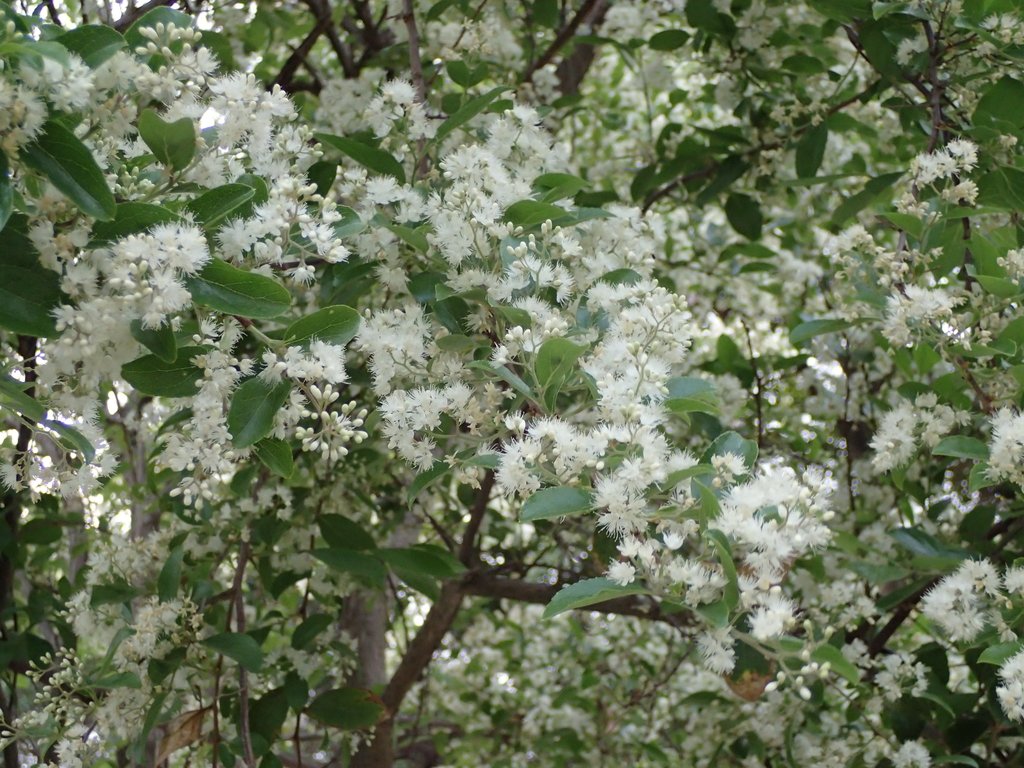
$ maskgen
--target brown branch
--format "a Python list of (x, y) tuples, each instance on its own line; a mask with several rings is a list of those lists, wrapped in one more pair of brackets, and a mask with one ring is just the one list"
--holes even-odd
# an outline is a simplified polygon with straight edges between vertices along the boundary
[[(14, 597), (15, 559), (17, 555), (18, 528), (20, 523), (22, 492), (12, 489), (5, 494), (3, 502), (3, 519), (10, 545), (0, 557), (0, 636), (10, 642), (12, 633), (18, 632), (17, 611)], [(25, 394), (29, 397), (35, 397), (36, 367), (37, 339), (31, 336), (19, 335), (17, 341), (26, 385)], [(13, 465), (16, 469), (18, 485), (25, 486), (29, 482), (24, 469), (33, 434), (33, 426), (24, 418), (18, 428)], [(3, 702), (2, 711), (6, 722), (12, 723), (16, 715), (17, 700), (16, 669), (8, 665), (15, 672), (10, 684), (10, 697)], [(15, 768), (20, 765), (18, 745), (16, 741), (5, 747), (3, 753), (6, 768)], [(10, 620), (10, 632), (8, 626)]]
[(115, 22), (110, 25), (119, 32), (123, 32), (130, 27), (140, 18), (150, 11), (156, 8), (166, 6), (174, 6), (174, 0), (152, 0), (130, 10), (123, 15)]
[[(243, 665), (239, 664), (239, 734), (243, 749), (243, 758), (248, 768), (255, 768), (256, 764), (249, 723), (250, 696), (247, 671)], [(242, 542), (239, 552), (239, 558), (232, 585), (234, 596), (235, 622), (235, 631), (239, 633), (245, 633), (246, 627), (243, 593), (242, 587), (247, 563), (251, 549), (248, 539)]]
[(416, 93), (416, 101), (423, 104), (426, 98), (426, 86), (423, 73), (420, 46), (420, 38), (414, 12), (413, 0), (403, 0), (403, 13), (402, 18), (407, 31), (409, 64), (411, 76)]
[(476, 560), (478, 549), (476, 541), (477, 535), (493, 489), (495, 478), (493, 470), (487, 470), (478, 492), (459, 550), (459, 559), (464, 565), (468, 566)]
[(292, 91), (294, 82), (294, 77), (300, 65), (304, 63), (308, 55), (320, 37), (326, 32), (331, 20), (329, 15), (317, 17), (316, 22), (311, 30), (287, 59), (273, 82), (273, 86), (279, 86), (286, 91)]
[(552, 62), (562, 48), (568, 44), (584, 21), (596, 15), (595, 11), (600, 12), (605, 0), (585, 0), (578, 12), (561, 28), (552, 42), (539, 58), (531, 63), (522, 77), (522, 83), (530, 82), (537, 71)]
[[(463, 592), (468, 595), (498, 599), (506, 599), (530, 604), (547, 605), (555, 595), (567, 582), (552, 585), (482, 574), (469, 576), (463, 583)], [(690, 614), (686, 612), (665, 613), (657, 602), (641, 596), (625, 596), (582, 608), (581, 610), (613, 615), (629, 616), (668, 624), (678, 627), (690, 626)]]

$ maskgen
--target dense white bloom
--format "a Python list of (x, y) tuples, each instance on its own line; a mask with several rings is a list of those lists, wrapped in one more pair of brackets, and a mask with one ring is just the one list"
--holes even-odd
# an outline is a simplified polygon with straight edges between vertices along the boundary
[(1001, 408), (992, 418), (992, 438), (988, 462), (989, 466), (988, 472), (993, 478), (1010, 480), (1019, 484), (1024, 483), (1024, 415), (1010, 408)]

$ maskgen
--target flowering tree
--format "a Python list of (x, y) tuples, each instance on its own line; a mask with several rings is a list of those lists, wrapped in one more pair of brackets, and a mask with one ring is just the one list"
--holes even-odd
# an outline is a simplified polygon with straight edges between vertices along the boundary
[(577, 0), (29, 2), (0, 3), (0, 481), (0, 706), (4, 765), (105, 766), (889, 766), (1024, 765), (1024, 503), (1024, 161), (1024, 13), (1014, 1)]

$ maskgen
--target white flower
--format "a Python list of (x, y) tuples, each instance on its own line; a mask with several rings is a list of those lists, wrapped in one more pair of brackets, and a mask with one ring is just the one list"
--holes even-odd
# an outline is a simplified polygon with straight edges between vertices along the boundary
[(609, 567), (607, 574), (609, 579), (621, 586), (625, 586), (633, 582), (635, 578), (636, 571), (633, 565), (625, 561), (617, 561)]

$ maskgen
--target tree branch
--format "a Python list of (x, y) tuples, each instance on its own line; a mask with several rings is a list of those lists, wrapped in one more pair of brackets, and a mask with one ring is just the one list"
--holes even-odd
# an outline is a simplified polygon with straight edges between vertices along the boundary
[(584, 21), (601, 12), (606, 0), (585, 0), (577, 13), (560, 29), (555, 38), (541, 56), (529, 65), (522, 78), (522, 83), (530, 82), (537, 71), (552, 62), (561, 49), (565, 47), (574, 36)]
[[(557, 592), (569, 582), (564, 582), (552, 585), (482, 574), (476, 574), (469, 577), (462, 583), (463, 592), (468, 595), (542, 605), (547, 605)], [(625, 596), (582, 608), (581, 610), (613, 615), (629, 616), (668, 624), (678, 627), (690, 626), (690, 614), (686, 612), (665, 613), (658, 603), (643, 596)]]

